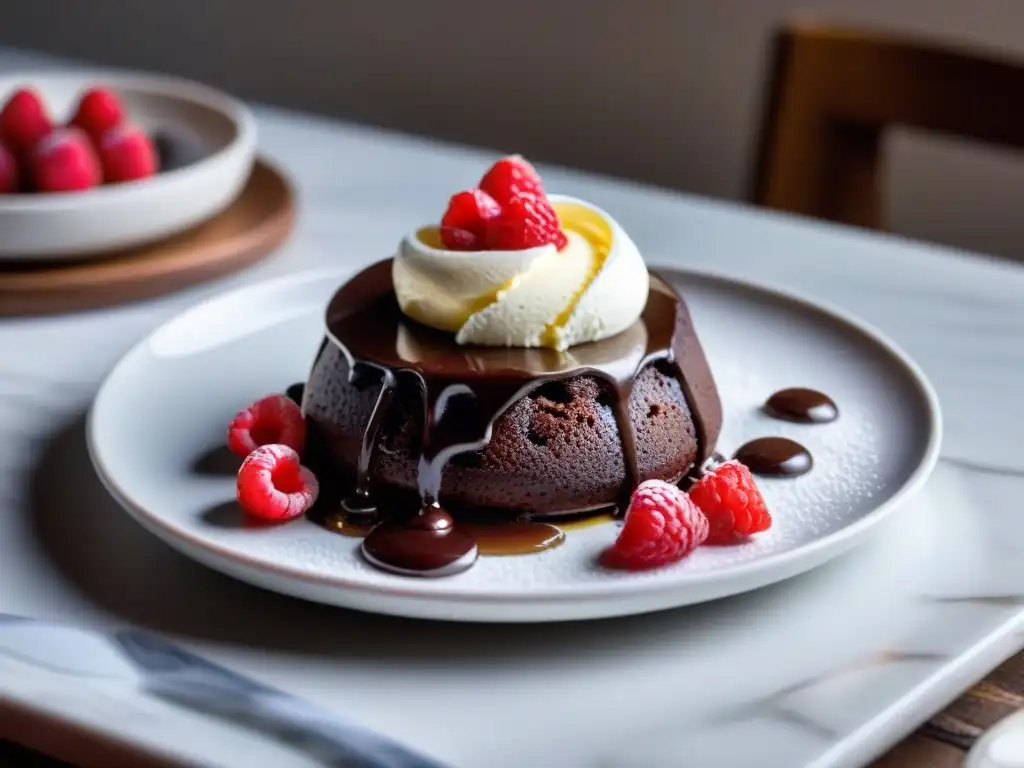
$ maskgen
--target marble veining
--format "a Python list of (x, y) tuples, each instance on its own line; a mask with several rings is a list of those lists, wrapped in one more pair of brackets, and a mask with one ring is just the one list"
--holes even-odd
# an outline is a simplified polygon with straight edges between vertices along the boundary
[(843, 735), (836, 727), (816, 721), (813, 713), (792, 702), (794, 697), (815, 687), (848, 675), (854, 675), (865, 670), (894, 664), (917, 663), (935, 663), (948, 659), (948, 654), (931, 652), (913, 652), (880, 650), (863, 657), (810, 676), (757, 700), (722, 715), (723, 719), (767, 718), (790, 724), (826, 740), (837, 740)]
[(924, 596), (924, 599), (937, 603), (954, 604), (963, 604), (980, 605), (998, 608), (1017, 607), (1024, 604), (1024, 593), (1018, 594), (994, 595), (939, 596)]
[(977, 460), (970, 460), (952, 457), (943, 457), (942, 460), (951, 465), (984, 474), (991, 474), (1020, 477), (1024, 477), (1024, 467), (1008, 467), (996, 465)]
[[(584, 625), (482, 627), (410, 622), (325, 609), (245, 587), (183, 559), (130, 522), (98, 484), (85, 454), (84, 413), (106, 371), (145, 333), (180, 310), (227, 288), (308, 268), (358, 267), (388, 254), (409, 223), (438, 217), (452, 188), (472, 182), (493, 154), (259, 107), (260, 147), (293, 175), (301, 210), (294, 236), (273, 258), (240, 274), (156, 300), (69, 316), (0, 321), (0, 610), (100, 627), (132, 625), (167, 634), (210, 658), (374, 728), (459, 768), (558, 764), (569, 768), (677, 766), (683, 753), (694, 766), (861, 766), (1024, 643), (1024, 562), (1011, 541), (1024, 539), (1022, 445), (1024, 441), (1024, 267), (953, 250), (839, 228), (556, 168), (542, 169), (549, 187), (613, 210), (651, 264), (685, 264), (803, 292), (851, 311), (884, 331), (916, 359), (938, 389), (946, 421), (943, 462), (920, 495), (873, 541), (817, 572), (752, 594), (663, 614)], [(0, 73), (45, 58), (0, 52)], [(557, 729), (549, 729), (551, 709), (560, 712)], [(21, 677), (0, 674), (1, 686)]]

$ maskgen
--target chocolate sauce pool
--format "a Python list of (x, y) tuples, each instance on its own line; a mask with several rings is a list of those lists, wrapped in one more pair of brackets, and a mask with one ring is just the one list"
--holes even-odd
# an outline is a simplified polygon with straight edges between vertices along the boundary
[(474, 564), (479, 554), (476, 541), (470, 534), (456, 527), (451, 515), (435, 504), (407, 520), (383, 522), (374, 527), (363, 541), (362, 548), (363, 555), (371, 564), (401, 574), (435, 577), (453, 575), (469, 568)]
[(799, 423), (820, 424), (831, 422), (837, 419), (839, 414), (838, 407), (829, 396), (816, 390), (805, 388), (788, 388), (776, 392), (768, 398), (764, 406), (765, 413), (775, 418)]
[[(568, 531), (610, 523), (616, 519), (614, 508), (598, 512), (562, 518), (554, 522), (522, 521), (477, 522), (455, 521), (455, 527), (475, 540), (480, 555), (497, 556), (535, 554), (562, 545)], [(331, 512), (311, 512), (311, 517), (319, 524), (328, 530), (348, 537), (363, 538), (369, 536), (376, 526), (376, 521), (342, 511)]]
[[(739, 448), (734, 457), (749, 468), (752, 473), (765, 476), (782, 477), (793, 477), (805, 474), (811, 470), (814, 462), (811, 453), (800, 443), (785, 437), (762, 437), (748, 442)], [(827, 394), (809, 388), (795, 387), (777, 391), (768, 398), (763, 407), (765, 413), (777, 419), (804, 424), (823, 424), (838, 419), (839, 411), (835, 402)]]
[(327, 308), (327, 338), (341, 349), (350, 364), (350, 379), (375, 376), (378, 396), (361, 440), (354, 491), (341, 503), (343, 512), (371, 519), (376, 511), (371, 484), (379, 428), (390, 406), (398, 375), (415, 375), (423, 394), (424, 428), (417, 475), (420, 504), (419, 514), (401, 514), (376, 525), (364, 541), (363, 553), (372, 564), (406, 574), (443, 575), (468, 567), (479, 552), (476, 536), (484, 533), (458, 524), (437, 531), (430, 526), (451, 517), (440, 505), (441, 476), (447, 461), (457, 454), (481, 449), (487, 444), (494, 423), (508, 407), (543, 384), (588, 373), (607, 385), (625, 459), (627, 479), (622, 491), (623, 501), (643, 477), (638, 467), (636, 441), (627, 409), (635, 375), (654, 361), (663, 360), (675, 367), (695, 424), (698, 444), (697, 466), (703, 465), (717, 442), (723, 416), (716, 388), (685, 305), (665, 282), (652, 276), (649, 298), (641, 318), (627, 330), (606, 340), (576, 346), (565, 352), (548, 349), (470, 347), (457, 345), (451, 335), (421, 325), (402, 314), (393, 291), (390, 259), (367, 268), (338, 290)]
[(785, 437), (762, 437), (747, 442), (737, 450), (734, 458), (744, 464), (754, 474), (779, 477), (792, 477), (805, 474), (813, 468), (813, 459), (809, 451), (798, 442)]

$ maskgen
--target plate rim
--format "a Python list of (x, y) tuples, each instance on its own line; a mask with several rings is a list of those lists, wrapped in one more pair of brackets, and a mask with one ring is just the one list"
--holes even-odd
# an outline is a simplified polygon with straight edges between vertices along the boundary
[[(942, 442), (943, 424), (940, 402), (933, 386), (918, 364), (891, 339), (873, 325), (825, 300), (812, 298), (789, 288), (750, 280), (719, 270), (662, 264), (648, 264), (650, 272), (672, 272), (742, 288), (825, 315), (860, 334), (887, 354), (914, 386), (926, 408), (929, 432), (919, 464), (888, 499), (845, 527), (793, 549), (719, 569), (677, 575), (669, 579), (605, 581), (591, 584), (489, 592), (478, 587), (466, 588), (453, 583), (444, 590), (428, 591), (417, 588), (418, 580), (410, 580), (409, 586), (390, 582), (369, 582), (349, 577), (310, 574), (249, 555), (199, 537), (138, 505), (120, 487), (101, 457), (96, 438), (96, 421), (114, 380), (124, 367), (146, 351), (154, 335), (193, 312), (205, 311), (212, 305), (255, 291), (269, 291), (331, 278), (339, 281), (362, 267), (310, 269), (251, 283), (205, 299), (164, 320), (129, 349), (108, 372), (89, 407), (86, 423), (87, 450), (96, 472), (107, 491), (139, 524), (191, 559), (200, 559), (207, 565), (238, 578), (233, 572), (210, 564), (221, 559), (275, 578), (284, 578), (342, 591), (351, 590), (366, 595), (408, 599), (423, 603), (487, 603), (496, 606), (529, 604), (538, 606), (567, 603), (579, 603), (630, 596), (645, 597), (682, 588), (708, 591), (724, 579), (756, 585), (724, 593), (736, 594), (785, 579), (814, 568), (848, 550), (922, 488), (938, 461)], [(190, 547), (203, 552), (202, 559), (189, 551)], [(787, 574), (775, 579), (771, 574), (780, 572)], [(811, 564), (801, 569), (802, 560)], [(382, 608), (379, 612), (396, 613)]]

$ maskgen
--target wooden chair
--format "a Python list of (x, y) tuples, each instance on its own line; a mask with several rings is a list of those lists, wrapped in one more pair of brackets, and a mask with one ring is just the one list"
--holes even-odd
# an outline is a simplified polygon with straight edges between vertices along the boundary
[(796, 22), (780, 30), (775, 41), (774, 59), (753, 185), (753, 201), (760, 205), (853, 225), (883, 229), (884, 129), (896, 124), (1024, 149), (1024, 65), (889, 33)]

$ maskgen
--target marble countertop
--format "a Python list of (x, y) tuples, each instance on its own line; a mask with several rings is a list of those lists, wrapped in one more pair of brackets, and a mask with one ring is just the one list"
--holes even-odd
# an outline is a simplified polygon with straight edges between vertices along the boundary
[[(83, 415), (106, 372), (139, 337), (188, 305), (231, 287), (307, 268), (361, 265), (387, 254), (410, 223), (436, 218), (451, 189), (473, 182), (493, 154), (258, 106), (259, 149), (288, 172), (298, 191), (298, 223), (291, 241), (264, 263), (230, 278), (141, 304), (65, 316), (0, 321), (0, 611), (102, 626), (133, 624), (161, 632), (282, 687), (339, 708), (352, 703), (326, 681), (348, 636), (359, 634), (360, 655), (346, 681), (401, 689), (425, 674), (425, 662), (404, 658), (405, 679), (397, 677), (387, 655), (409, 655), (398, 638), (421, 630), (435, 644), (448, 637), (492, 638), (491, 631), (358, 616), (261, 593), (192, 564), (144, 533), (102, 492), (84, 450)], [(1024, 400), (1024, 268), (983, 256), (811, 222), (553, 167), (544, 168), (548, 188), (586, 198), (615, 213), (651, 264), (685, 264), (784, 287), (832, 302), (877, 326), (917, 360), (938, 390), (946, 420), (943, 460), (914, 519), (948, 515), (971, 503), (1000, 523), (992, 529), (992, 561), (972, 559), (970, 592), (945, 595), (964, 630), (955, 663), (939, 664), (945, 652), (932, 649), (909, 660), (923, 665), (907, 688), (914, 696), (887, 698), (888, 723), (865, 718), (815, 737), (825, 743), (808, 752), (761, 751), (761, 765), (856, 765), (912, 729), (1024, 642), (1024, 565), (1008, 539), (1024, 534), (1024, 526), (1010, 529), (1024, 489)], [(642, 637), (661, 648), (681, 624), (677, 611), (658, 617), (602, 623), (592, 630), (603, 634), (597, 654), (611, 657)], [(477, 754), (458, 752), (426, 725), (395, 724), (401, 735), (465, 766), (480, 765)], [(387, 698), (381, 693), (366, 700), (364, 714), (378, 725), (387, 719)], [(36, 57), (0, 52), (0, 73), (42, 61)], [(369, 673), (377, 662), (390, 670), (377, 679)], [(578, 629), (558, 635), (585, 643)], [(585, 765), (636, 765), (611, 759)], [(900, 534), (914, 538), (914, 526), (903, 523)], [(751, 728), (750, 738), (766, 737), (762, 728)], [(642, 765), (670, 765), (652, 758)]]

